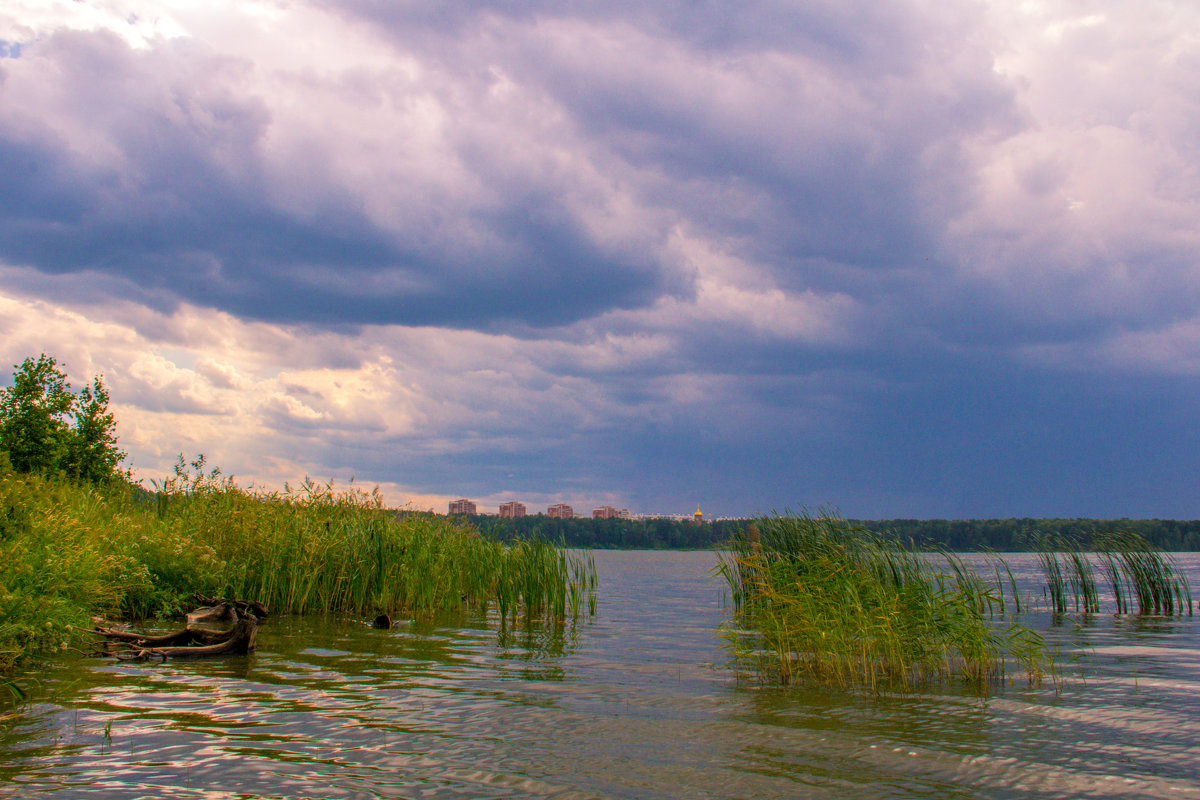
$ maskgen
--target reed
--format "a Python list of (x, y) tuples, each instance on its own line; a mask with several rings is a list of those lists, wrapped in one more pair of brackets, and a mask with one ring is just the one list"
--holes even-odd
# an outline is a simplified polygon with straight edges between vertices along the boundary
[(1073, 550), (1067, 554), (1070, 571), (1069, 581), (1075, 601), (1075, 611), (1081, 611), (1080, 606), (1082, 601), (1082, 612), (1089, 613), (1099, 613), (1099, 603), (1098, 592), (1093, 567), (1085, 554), (1077, 550)]
[(1113, 591), (1119, 614), (1131, 611), (1129, 599), (1136, 600), (1138, 614), (1192, 614), (1192, 598), (1188, 581), (1171, 556), (1158, 549), (1142, 537), (1132, 532), (1120, 532), (1101, 538), (1098, 549), (1102, 568)]
[(1045, 591), (1053, 612), (1057, 614), (1065, 614), (1069, 610), (1066, 598), (1066, 588), (1067, 584), (1057, 549), (1053, 547), (1048, 547), (1038, 551), (1038, 560), (1043, 572), (1046, 583)]
[(138, 618), (175, 615), (186, 607), (194, 593), (254, 599), (281, 614), (335, 613), (372, 615), (383, 611), (427, 617), (471, 608), (486, 614), (493, 609), (505, 619), (561, 619), (594, 612), (595, 568), (591, 561), (544, 543), (519, 542), (509, 547), (481, 537), (468, 526), (428, 514), (398, 514), (384, 507), (379, 493), (307, 480), (282, 492), (246, 491), (197, 460), (189, 470), (184, 464), (149, 497), (128, 487), (80, 486), (52, 478), (0, 473), (0, 674), (10, 674), (16, 662), (31, 653), (66, 648), (92, 615)]
[(979, 686), (1004, 675), (1008, 664), (1019, 664), (1034, 683), (1054, 669), (1041, 636), (1016, 624), (1000, 626), (993, 617), (1001, 602), (996, 591), (956, 556), (944, 553), (932, 558), (903, 549), (898, 543), (849, 524), (832, 514), (803, 514), (763, 517), (732, 543), (731, 555), (717, 567), (728, 584), (734, 612), (723, 632), (737, 662), (750, 664), (760, 676), (784, 684), (800, 681), (849, 686), (906, 688), (935, 679), (962, 678)]
[(1101, 569), (1112, 591), (1117, 614), (1127, 613), (1128, 607), (1123, 578), (1119, 564), (1113, 553), (1108, 551), (1099, 552)]
[(1003, 567), (1007, 580), (1013, 605), (1013, 611), (1016, 615), (1021, 613), (1021, 596), (1016, 579), (1008, 563), (997, 555), (991, 554), (997, 563), (995, 569), (996, 581), (1001, 600), (1001, 614), (1007, 611), (1003, 601), (1005, 580), (1000, 577), (999, 567)]
[[(1134, 612), (1141, 614), (1193, 614), (1189, 582), (1171, 557), (1134, 532), (1120, 532), (1103, 536), (1096, 544), (1094, 558), (1112, 593), (1117, 615)], [(1079, 542), (1059, 537), (1043, 537), (1036, 540), (1039, 561), (1046, 581), (1046, 592), (1051, 610), (1058, 615), (1068, 613), (1072, 604), (1076, 612), (1099, 613), (1100, 597), (1092, 555), (1085, 551)]]

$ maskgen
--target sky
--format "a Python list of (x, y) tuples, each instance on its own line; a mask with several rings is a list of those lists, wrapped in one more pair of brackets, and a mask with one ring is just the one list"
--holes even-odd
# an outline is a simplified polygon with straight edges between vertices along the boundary
[(822, 507), (856, 518), (1118, 517), (1200, 519), (1200, 4), (1179, 0), (799, 0), (795, 2), (310, 0), (73, 2), (6, 0), (0, 10), (0, 386), (12, 383), (7, 366), (44, 352), (56, 357), (77, 387), (102, 374), (134, 477), (160, 480), (180, 458), (201, 455), (245, 486), (270, 490), (311, 478), (380, 488), (389, 504), (445, 511), (446, 500), (467, 496), (487, 510), (514, 498), (536, 511), (552, 503), (733, 516)]

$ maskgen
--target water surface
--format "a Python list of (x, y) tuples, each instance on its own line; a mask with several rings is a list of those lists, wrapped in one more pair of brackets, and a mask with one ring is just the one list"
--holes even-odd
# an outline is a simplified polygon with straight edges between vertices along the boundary
[[(471, 619), (435, 624), (404, 621), (389, 631), (375, 631), (361, 619), (270, 619), (260, 629), (257, 652), (245, 658), (142, 664), (67, 657), (38, 674), (37, 699), (0, 725), (0, 796), (73, 798), (410, 797), (719, 798), (832, 797), (1057, 797), (1200, 798), (1200, 771), (1194, 753), (1200, 729), (1200, 618), (1115, 618), (1110, 614), (1056, 621), (1043, 612), (1026, 616), (1073, 660), (1062, 690), (1013, 683), (984, 698), (954, 685), (903, 696), (874, 697), (846, 692), (766, 688), (728, 669), (715, 631), (724, 617), (721, 582), (708, 575), (718, 556), (704, 552), (596, 552), (600, 589), (597, 617), (573, 626), (500, 632), (493, 620)], [(1184, 556), (1194, 586), (1200, 585), (1200, 558)], [(1032, 560), (1014, 559), (1023, 581), (1031, 577)]]

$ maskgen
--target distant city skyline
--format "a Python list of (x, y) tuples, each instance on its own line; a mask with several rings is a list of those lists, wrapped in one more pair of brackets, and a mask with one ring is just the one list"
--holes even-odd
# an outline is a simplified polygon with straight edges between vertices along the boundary
[(703, 512), (698, 506), (693, 513), (658, 513), (634, 512), (627, 508), (619, 508), (609, 505), (594, 506), (589, 514), (577, 513), (571, 505), (563, 503), (553, 503), (548, 505), (544, 512), (515, 499), (507, 500), (498, 504), (493, 511), (483, 507), (467, 498), (462, 498), (447, 502), (447, 515), (491, 515), (503, 518), (512, 518), (542, 514), (554, 518), (568, 519), (573, 518), (630, 519), (722, 519), (745, 518), (734, 515), (719, 517)]

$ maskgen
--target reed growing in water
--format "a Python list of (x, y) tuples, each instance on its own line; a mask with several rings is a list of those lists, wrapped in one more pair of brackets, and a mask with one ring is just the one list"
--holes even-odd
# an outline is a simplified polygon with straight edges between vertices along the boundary
[[(1017, 664), (1033, 683), (1058, 673), (1042, 636), (1013, 621), (1022, 612), (1022, 599), (1010, 566), (995, 553), (988, 556), (994, 581), (985, 579), (954, 553), (914, 553), (893, 539), (851, 525), (832, 514), (763, 517), (731, 543), (731, 554), (718, 568), (731, 590), (733, 615), (724, 632), (736, 659), (751, 664), (760, 675), (784, 684), (804, 680), (847, 686), (905, 686), (956, 675), (978, 684), (1004, 675), (1008, 664)], [(1043, 537), (1035, 542), (1051, 613), (1098, 613), (1101, 606), (1096, 567), (1112, 588), (1116, 614), (1193, 614), (1190, 586), (1172, 558), (1134, 533), (1118, 533), (1099, 539), (1094, 555), (1062, 537)]]
[(1112, 590), (1116, 614), (1134, 613), (1143, 614), (1192, 614), (1192, 600), (1189, 583), (1172, 558), (1135, 533), (1126, 532), (1106, 535), (1096, 542), (1094, 562), (1078, 543), (1057, 536), (1039, 539), (1039, 562), (1046, 580), (1046, 593), (1053, 611), (1061, 615), (1071, 610), (1086, 613), (1099, 613), (1100, 597), (1095, 575), (1096, 565)]
[(1003, 676), (1009, 663), (1018, 664), (1033, 683), (1054, 672), (1054, 664), (1040, 635), (1014, 623), (999, 623), (994, 614), (1003, 606), (1003, 594), (952, 554), (940, 554), (943, 569), (934, 568), (939, 558), (912, 552), (893, 541), (851, 525), (831, 514), (763, 517), (732, 543), (732, 554), (717, 568), (729, 585), (734, 613), (725, 631), (736, 660), (750, 663), (761, 676), (786, 684), (802, 680), (845, 687), (904, 688), (932, 680), (958, 676), (978, 685)]
[(184, 464), (149, 497), (126, 486), (90, 486), (39, 476), (0, 472), (0, 674), (8, 673), (25, 654), (68, 647), (76, 628), (89, 627), (92, 614), (140, 618), (180, 613), (194, 593), (258, 600), (280, 614), (330, 613), (366, 615), (382, 611), (427, 616), (466, 609), (497, 613), (507, 622), (520, 617), (561, 619), (594, 612), (595, 570), (591, 561), (542, 543), (519, 542), (509, 547), (480, 537), (470, 528), (439, 516), (395, 513), (383, 507), (379, 494), (307, 481), (282, 493), (246, 491), (196, 461), (190, 471)]

